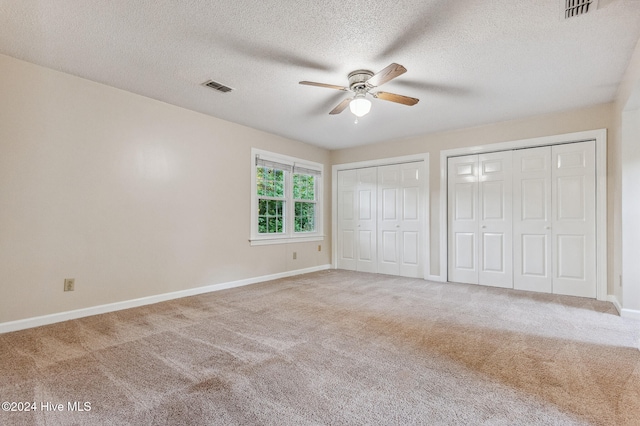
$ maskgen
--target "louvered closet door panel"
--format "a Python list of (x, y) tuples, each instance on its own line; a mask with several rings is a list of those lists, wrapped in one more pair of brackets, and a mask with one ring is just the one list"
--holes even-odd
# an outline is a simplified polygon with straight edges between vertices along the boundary
[(554, 277), (553, 282), (553, 293), (596, 298), (596, 279), (595, 218), (596, 205), (595, 194), (595, 141), (552, 146), (552, 192), (553, 196), (552, 207), (552, 246), (554, 251), (553, 264)]
[(357, 176), (356, 170), (344, 170), (338, 172), (338, 206), (337, 259), (337, 266), (339, 269), (356, 270), (357, 230), (357, 214), (356, 210)]
[(478, 230), (479, 225), (478, 214), (478, 155), (448, 158), (448, 266), (448, 277), (449, 281), (464, 283), (477, 284), (479, 275), (478, 260)]
[(512, 254), (512, 151), (484, 154), (478, 155), (478, 167), (479, 231), (478, 235), (479, 243), (478, 248), (479, 284), (507, 288), (513, 288)]
[(364, 272), (377, 272), (377, 185), (377, 167), (356, 169), (358, 183), (356, 191), (356, 210), (357, 214), (356, 235), (356, 270)]
[(513, 151), (513, 184), (514, 252), (514, 288), (522, 290), (551, 293), (552, 289), (551, 208), (552, 199), (551, 190), (551, 147), (541, 147)]

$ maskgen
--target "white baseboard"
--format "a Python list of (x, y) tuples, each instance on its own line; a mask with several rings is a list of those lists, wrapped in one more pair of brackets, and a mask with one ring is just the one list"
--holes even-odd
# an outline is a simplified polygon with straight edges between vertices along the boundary
[(626, 318), (640, 320), (640, 310), (627, 309), (622, 307), (619, 301), (615, 295), (607, 295), (607, 301), (613, 303), (620, 316)]
[(621, 315), (622, 317), (631, 319), (640, 320), (640, 310), (624, 309), (624, 307), (621, 311)]
[(609, 294), (608, 296), (607, 294), (607, 301), (611, 302), (614, 306), (620, 315), (622, 316), (622, 308), (616, 296), (614, 295)]
[(330, 269), (331, 265), (328, 264), (319, 266), (262, 276), (229, 282), (216, 284), (184, 290), (113, 303), (86, 308), (8, 322), (0, 323), (0, 334), (30, 328), (41, 326), (84, 317), (137, 307), (161, 302), (206, 293), (248, 285), (303, 274)]

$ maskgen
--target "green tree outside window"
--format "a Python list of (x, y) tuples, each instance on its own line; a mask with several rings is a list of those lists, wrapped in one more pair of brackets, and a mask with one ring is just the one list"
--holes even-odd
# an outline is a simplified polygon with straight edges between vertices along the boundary
[(258, 232), (262, 234), (276, 234), (285, 232), (284, 222), (285, 218), (285, 172), (279, 169), (263, 167), (257, 167), (257, 173), (258, 215)]
[(293, 174), (293, 181), (294, 215), (294, 232), (314, 232), (316, 229), (315, 219), (316, 215), (315, 175)]

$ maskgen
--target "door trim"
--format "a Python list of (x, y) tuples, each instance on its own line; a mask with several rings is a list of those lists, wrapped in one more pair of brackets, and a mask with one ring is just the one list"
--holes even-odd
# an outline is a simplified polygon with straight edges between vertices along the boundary
[(425, 180), (423, 186), (422, 203), (424, 226), (424, 230), (421, 243), (423, 248), (423, 273), (424, 279), (433, 279), (430, 274), (430, 256), (429, 243), (430, 239), (429, 218), (429, 208), (430, 204), (429, 199), (430, 190), (429, 181), (429, 153), (418, 154), (364, 161), (332, 165), (332, 239), (331, 243), (332, 249), (332, 268), (337, 269), (337, 219), (337, 213), (338, 193), (337, 189), (338, 181), (337, 177), (338, 171), (345, 170), (392, 165), (412, 162), (423, 161), (425, 170)]
[(449, 157), (535, 147), (595, 140), (596, 150), (596, 257), (597, 261), (596, 270), (596, 283), (597, 300), (607, 301), (607, 179), (606, 175), (607, 153), (607, 129), (594, 130), (498, 143), (445, 150), (440, 151), (440, 195), (446, 199), (440, 201), (440, 216), (439, 220), (440, 228), (440, 274), (438, 281), (448, 281), (448, 244), (447, 237), (448, 233), (447, 212), (447, 161)]

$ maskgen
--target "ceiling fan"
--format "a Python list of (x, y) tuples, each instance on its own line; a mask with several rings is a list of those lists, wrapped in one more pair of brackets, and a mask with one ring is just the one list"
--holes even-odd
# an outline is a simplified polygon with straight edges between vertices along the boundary
[(367, 98), (368, 94), (375, 98), (402, 104), (412, 106), (418, 103), (419, 99), (392, 93), (379, 91), (377, 92), (371, 92), (371, 90), (399, 76), (407, 71), (405, 67), (397, 63), (393, 63), (376, 73), (366, 70), (357, 70), (348, 74), (349, 87), (306, 81), (300, 81), (299, 84), (352, 92), (356, 95), (345, 99), (336, 106), (329, 114), (333, 115), (341, 113), (348, 105), (353, 114), (357, 117), (362, 117), (370, 111), (371, 103)]

